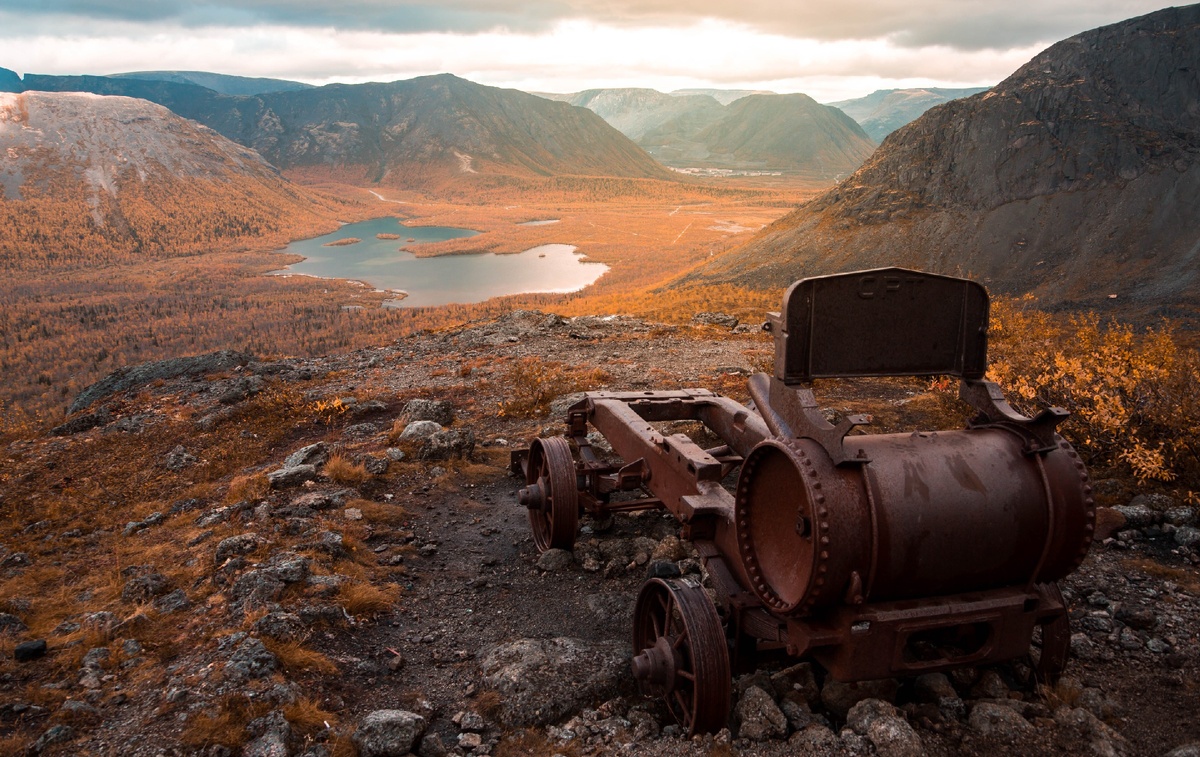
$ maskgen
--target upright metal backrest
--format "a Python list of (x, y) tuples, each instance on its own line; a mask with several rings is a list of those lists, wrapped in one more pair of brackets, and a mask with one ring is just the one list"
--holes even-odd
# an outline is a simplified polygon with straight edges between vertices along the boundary
[(819, 377), (951, 375), (970, 380), (982, 378), (986, 370), (989, 298), (983, 286), (969, 280), (898, 268), (879, 269), (808, 278), (794, 283), (785, 293), (782, 313), (768, 314), (775, 337), (775, 377), (787, 385), (806, 384)]

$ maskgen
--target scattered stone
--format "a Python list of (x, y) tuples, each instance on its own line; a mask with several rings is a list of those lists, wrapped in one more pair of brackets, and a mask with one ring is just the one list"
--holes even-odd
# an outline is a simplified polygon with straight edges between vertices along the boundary
[(572, 553), (566, 550), (554, 548), (548, 550), (540, 555), (536, 565), (539, 570), (550, 572), (556, 572), (564, 570), (570, 567), (574, 561), (574, 557)]
[(271, 488), (279, 489), (295, 487), (318, 478), (316, 467), (310, 464), (305, 464), (292, 467), (286, 467), (266, 474)]
[(225, 390), (217, 395), (217, 401), (222, 404), (229, 405), (241, 402), (259, 393), (263, 390), (265, 383), (261, 376), (253, 375), (246, 377), (239, 378), (231, 383)]
[(330, 455), (329, 446), (326, 442), (317, 442), (301, 448), (288, 456), (285, 460), (282, 467), (285, 469), (298, 467), (304, 465), (310, 465), (317, 467), (325, 464), (328, 460)]
[(888, 703), (877, 699), (865, 699), (855, 704), (847, 714), (847, 726), (860, 735), (865, 737), (874, 745), (876, 754), (882, 757), (921, 757), (925, 752), (918, 735), (895, 707)]
[(368, 714), (362, 721), (352, 737), (353, 742), (358, 747), (359, 757), (398, 757), (409, 753), (419, 737), (423, 734), (426, 726), (425, 718), (415, 713), (402, 710), (378, 710)]
[(580, 639), (560, 637), (552, 639), (522, 639), (494, 647), (486, 651), (481, 666), (484, 683), (501, 695), (499, 715), (504, 723), (513, 726), (544, 725), (555, 722), (568, 713), (615, 694), (619, 683), (629, 677), (627, 643), (618, 641), (590, 642)]
[(161, 615), (168, 615), (175, 612), (186, 609), (190, 606), (190, 602), (182, 589), (177, 589), (155, 599), (153, 603), (154, 609)]
[(218, 543), (214, 555), (214, 564), (221, 565), (231, 557), (249, 555), (267, 542), (255, 532), (248, 532), (238, 535), (229, 537)]
[(373, 475), (383, 475), (387, 473), (390, 467), (391, 460), (388, 456), (380, 457), (368, 455), (361, 460), (362, 464), (367, 471)]
[(127, 581), (122, 590), (121, 596), (123, 601), (134, 603), (145, 603), (168, 592), (170, 585), (168, 579), (162, 574), (147, 566), (136, 566), (134, 572), (138, 574)]
[(1200, 529), (1192, 526), (1181, 526), (1175, 532), (1173, 537), (1176, 544), (1183, 547), (1192, 547), (1200, 545)]
[(928, 673), (917, 677), (914, 682), (914, 692), (919, 702), (935, 703), (944, 698), (951, 698), (959, 696), (946, 674), (940, 673)]
[(1173, 507), (1166, 510), (1163, 514), (1164, 522), (1168, 523), (1177, 527), (1195, 525), (1197, 520), (1196, 510), (1193, 507)]
[(692, 316), (692, 323), (702, 326), (716, 326), (724, 328), (732, 329), (738, 326), (739, 322), (737, 318), (727, 314), (716, 312), (698, 312)]
[(971, 689), (970, 696), (977, 699), (1006, 699), (1009, 693), (1009, 689), (999, 674), (995, 670), (987, 669), (981, 674), (979, 679)]
[(1200, 741), (1197, 741), (1177, 747), (1163, 756), (1165, 757), (1200, 757)]
[(309, 492), (293, 498), (289, 505), (294, 508), (307, 508), (317, 511), (343, 506), (352, 492), (347, 489), (334, 492)]
[(415, 399), (407, 402), (399, 419), (407, 424), (417, 421), (431, 421), (443, 427), (451, 425), (455, 419), (455, 411), (450, 401), (440, 400)]
[(365, 422), (363, 423), (353, 424), (348, 426), (343, 429), (343, 435), (349, 438), (363, 439), (374, 435), (379, 432), (379, 428), (375, 423)]
[(739, 724), (738, 737), (758, 741), (764, 741), (774, 738), (781, 738), (787, 735), (788, 719), (769, 694), (758, 686), (753, 685), (748, 687), (737, 703), (734, 713)]
[(18, 617), (9, 613), (0, 613), (0, 633), (18, 634), (28, 631), (26, 624)]
[(345, 518), (350, 521), (361, 521), (363, 518), (362, 510), (358, 508), (346, 508), (343, 513)]
[(395, 447), (390, 447), (385, 450), (385, 454), (389, 460), (396, 462), (400, 462), (404, 460), (406, 456), (404, 451)]
[(976, 705), (971, 711), (968, 721), (970, 727), (980, 734), (994, 739), (1005, 744), (1012, 744), (1025, 735), (1031, 733), (1035, 730), (1033, 725), (1012, 708), (997, 703), (983, 702)]
[(1126, 524), (1129, 528), (1144, 528), (1153, 524), (1156, 520), (1156, 512), (1145, 504), (1145, 495), (1139, 495), (1126, 505), (1119, 505), (1112, 508), (1125, 518)]
[(1112, 755), (1123, 754), (1126, 750), (1125, 739), (1118, 733), (1087, 710), (1080, 707), (1062, 707), (1054, 713), (1054, 721), (1061, 728), (1076, 736), (1080, 742), (1087, 743), (1092, 753), (1098, 755)]
[(40, 658), (46, 654), (47, 650), (47, 642), (43, 639), (28, 641), (16, 645), (14, 652), (14, 659), (18, 662), (29, 662)]
[(438, 734), (434, 733), (427, 733), (421, 740), (417, 753), (421, 757), (445, 757), (448, 753), (448, 751)]
[(80, 433), (106, 424), (111, 421), (111, 414), (105, 409), (95, 412), (85, 413), (53, 428), (50, 433), (56, 436), (68, 436)]
[(821, 691), (821, 700), (827, 709), (836, 717), (844, 719), (853, 705), (865, 699), (879, 699), (889, 702), (894, 701), (898, 685), (894, 679), (884, 679), (851, 683), (843, 683), (829, 679)]
[(821, 702), (820, 687), (817, 682), (811, 663), (802, 662), (774, 674), (769, 678), (777, 696), (782, 699), (797, 699), (804, 702), (810, 710)]
[(462, 749), (469, 750), (474, 750), (483, 745), (481, 734), (475, 733), (464, 732), (459, 734), (458, 739), (458, 744)]
[(65, 742), (74, 738), (74, 729), (66, 725), (54, 725), (42, 734), (29, 749), (35, 754), (39, 754), (47, 748), (52, 745)]
[(123, 536), (129, 536), (153, 526), (159, 525), (165, 521), (165, 515), (160, 512), (156, 512), (141, 521), (134, 521), (127, 523), (123, 531)]
[(229, 595), (231, 600), (240, 603), (243, 610), (249, 610), (267, 607), (280, 599), (286, 587), (284, 583), (265, 570), (250, 570), (239, 576), (230, 588)]
[(830, 728), (821, 724), (812, 724), (792, 735), (788, 742), (789, 747), (798, 755), (823, 755), (844, 754), (845, 750), (838, 737)]
[(234, 634), (244, 636), (234, 649), (224, 667), (225, 672), (232, 680), (239, 681), (261, 678), (274, 672), (278, 667), (278, 660), (265, 646), (260, 639), (249, 637), (244, 634)]
[(181, 445), (177, 445), (165, 456), (163, 464), (167, 469), (176, 472), (180, 471), (199, 462), (198, 458), (190, 453)]
[(419, 420), (408, 423), (398, 438), (398, 441), (402, 441), (415, 442), (428, 440), (435, 434), (443, 431), (443, 427), (439, 424), (431, 420)]
[(99, 711), (91, 705), (85, 702), (68, 699), (62, 703), (58, 711), (58, 715), (65, 720), (78, 723), (91, 721), (99, 718)]
[(306, 629), (299, 616), (293, 613), (281, 611), (276, 611), (267, 614), (257, 620), (254, 625), (254, 632), (260, 636), (283, 641), (290, 641), (302, 638)]
[(245, 728), (252, 737), (251, 741), (247, 743), (242, 752), (243, 757), (289, 757), (290, 753), (286, 745), (291, 735), (291, 727), (281, 711), (275, 710), (265, 716), (251, 721)]
[(439, 431), (429, 436), (421, 449), (420, 456), (421, 460), (444, 460), (452, 458), (469, 458), (476, 444), (474, 432), (470, 429), (452, 429)]
[(665, 560), (673, 562), (677, 562), (688, 557), (688, 553), (680, 539), (675, 536), (668, 536), (656, 545), (650, 556), (654, 560)]

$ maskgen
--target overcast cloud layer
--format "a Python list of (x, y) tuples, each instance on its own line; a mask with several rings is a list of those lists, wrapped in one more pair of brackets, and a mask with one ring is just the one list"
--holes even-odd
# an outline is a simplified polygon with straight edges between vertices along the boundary
[(1082, 31), (1167, 7), (1161, 0), (909, 0), (814, 0), (807, 2), (692, 0), (450, 0), (433, 4), (399, 3), (386, 0), (246, 0), (238, 3), (173, 0), (45, 0), (35, 3), (0, 0), (0, 65), (22, 72), (65, 74), (174, 69), (296, 79), (316, 83), (398, 79), (448, 71), (483, 83), (532, 90), (565, 92), (604, 86), (646, 86), (664, 90), (705, 86), (805, 92), (825, 101), (863, 95), (877, 88), (913, 86), (970, 86), (995, 84), (1049, 44)]

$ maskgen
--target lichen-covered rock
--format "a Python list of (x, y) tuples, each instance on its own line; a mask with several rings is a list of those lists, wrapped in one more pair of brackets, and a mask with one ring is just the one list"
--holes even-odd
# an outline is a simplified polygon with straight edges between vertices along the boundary
[(739, 723), (738, 736), (755, 741), (764, 741), (775, 738), (781, 738), (787, 735), (788, 721), (786, 716), (767, 692), (758, 686), (752, 685), (747, 688), (740, 698), (735, 708), (735, 715)]
[(306, 627), (298, 615), (290, 612), (276, 611), (267, 614), (257, 620), (254, 625), (254, 632), (260, 636), (283, 641), (291, 641), (301, 638), (304, 634)]
[(451, 425), (455, 419), (455, 412), (453, 406), (449, 401), (440, 400), (414, 399), (407, 402), (400, 417), (401, 422), (410, 423), (417, 421), (431, 421), (443, 427)]
[(402, 757), (410, 753), (414, 745), (425, 731), (426, 721), (421, 715), (403, 710), (376, 710), (365, 716), (352, 736), (352, 740), (358, 749), (359, 757)]
[(408, 423), (397, 439), (401, 442), (418, 442), (427, 440), (435, 434), (442, 431), (443, 427), (439, 424), (431, 420), (419, 420)]
[(484, 682), (501, 695), (500, 720), (511, 726), (543, 725), (552, 723), (567, 714), (614, 695), (622, 682), (629, 677), (627, 644), (619, 641), (589, 642), (581, 639), (560, 637), (552, 639), (523, 639), (493, 647), (487, 651), (481, 665)]
[(877, 699), (865, 699), (855, 704), (849, 711), (847, 717), (847, 726), (871, 742), (880, 757), (921, 757), (925, 751), (918, 735), (895, 707), (888, 703)]
[(240, 681), (261, 678), (274, 672), (278, 667), (278, 660), (265, 646), (261, 640), (241, 634), (234, 634), (243, 636), (233, 649), (224, 667), (226, 674), (231, 680)]
[(267, 474), (268, 481), (271, 488), (282, 489), (298, 486), (318, 478), (316, 466), (309, 464), (295, 466), (282, 468)]
[(239, 535), (228, 537), (219, 542), (214, 553), (214, 563), (219, 566), (231, 557), (249, 555), (266, 542), (258, 533), (248, 532)]
[(1011, 707), (989, 702), (982, 702), (973, 706), (968, 719), (969, 726), (978, 733), (1005, 744), (1013, 744), (1023, 736), (1034, 731), (1034, 726)]
[(436, 432), (428, 437), (421, 449), (419, 457), (423, 460), (444, 460), (454, 458), (468, 458), (474, 450), (476, 442), (472, 429), (450, 429)]
[(329, 445), (325, 442), (317, 442), (301, 448), (292, 453), (286, 458), (282, 467), (286, 469), (306, 465), (318, 467), (326, 463), (330, 457)]

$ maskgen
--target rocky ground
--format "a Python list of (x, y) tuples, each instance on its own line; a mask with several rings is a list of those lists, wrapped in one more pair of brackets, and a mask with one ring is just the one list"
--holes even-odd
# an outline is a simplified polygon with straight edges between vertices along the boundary
[[(320, 359), (264, 362), (236, 353), (149, 365), (106, 379), (51, 437), (8, 444), (0, 488), (0, 749), (2, 753), (176, 755), (590, 754), (1142, 754), (1200, 755), (1200, 579), (1196, 508), (1170, 494), (1138, 492), (1117, 479), (1096, 481), (1103, 539), (1064, 586), (1074, 633), (1067, 677), (1051, 690), (1037, 690), (1026, 662), (849, 686), (826, 679), (819, 666), (797, 661), (738, 678), (729, 728), (713, 736), (685, 739), (658, 702), (640, 697), (628, 671), (632, 605), (647, 571), (665, 561), (701, 581), (702, 569), (673, 519), (658, 512), (587, 521), (574, 552), (537, 553), (507, 465), (510, 450), (540, 433), (557, 433), (566, 393), (582, 388), (651, 389), (697, 386), (735, 393), (769, 346), (756, 333), (731, 333), (729, 323), (675, 328), (618, 318), (563, 318), (516, 312), (495, 323), (408, 338), (384, 347)], [(917, 383), (886, 382), (870, 388), (834, 386), (822, 395), (838, 412), (866, 403), (885, 426), (937, 405)]]

